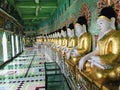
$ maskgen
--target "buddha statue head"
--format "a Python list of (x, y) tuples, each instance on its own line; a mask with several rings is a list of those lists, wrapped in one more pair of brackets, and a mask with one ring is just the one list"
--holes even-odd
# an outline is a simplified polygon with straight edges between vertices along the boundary
[(48, 35), (49, 34), (45, 34), (46, 40), (48, 36)]
[(56, 38), (56, 30), (54, 33), (54, 38)]
[(75, 33), (78, 38), (85, 32), (87, 31), (87, 25), (88, 27), (87, 22), (87, 21), (85, 17), (86, 16), (80, 16), (77, 21), (75, 25)]
[(57, 33), (59, 38), (61, 38), (62, 34), (61, 33), (61, 29), (58, 29), (58, 33)]
[(53, 31), (52, 36), (54, 39), (55, 37), (55, 33)]
[(53, 33), (50, 33), (49, 36), (49, 38), (53, 38)]
[(117, 28), (116, 17), (117, 17), (115, 12), (113, 8), (109, 6), (110, 7), (106, 7), (102, 9), (99, 16), (97, 20), (97, 24), (100, 31), (103, 33), (107, 32), (111, 30), (115, 30)]
[(74, 26), (72, 22), (67, 29), (67, 33), (69, 38), (75, 37), (74, 36)]
[(65, 37), (67, 36), (66, 30), (66, 26), (64, 26), (61, 31), (62, 36)]
[(53, 32), (56, 34), (54, 35), (56, 39), (57, 37), (57, 31)]

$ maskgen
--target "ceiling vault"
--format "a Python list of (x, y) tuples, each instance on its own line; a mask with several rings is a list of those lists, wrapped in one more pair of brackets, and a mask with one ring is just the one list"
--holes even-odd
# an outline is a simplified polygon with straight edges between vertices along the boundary
[(36, 25), (34, 26), (38, 25), (43, 21), (49, 19), (54, 12), (57, 8), (58, 2), (60, 0), (9, 0), (9, 1), (13, 6), (14, 4), (14, 6), (20, 15), (23, 20), (25, 25)]

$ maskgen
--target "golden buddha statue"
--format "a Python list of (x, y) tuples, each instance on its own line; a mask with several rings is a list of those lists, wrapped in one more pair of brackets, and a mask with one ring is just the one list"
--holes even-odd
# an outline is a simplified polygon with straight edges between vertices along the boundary
[(65, 48), (67, 47), (68, 43), (67, 31), (65, 30), (67, 30), (65, 25), (61, 30), (62, 39), (61, 42), (62, 40), (61, 44), (60, 55), (61, 59), (64, 53)]
[(53, 32), (53, 40), (52, 47), (55, 47), (56, 43), (56, 32)]
[(54, 44), (54, 40), (55, 36), (54, 37), (54, 32), (52, 32), (51, 44)]
[(76, 38), (74, 32), (74, 26), (72, 22), (67, 29), (67, 33), (69, 38), (68, 43), (68, 45), (66, 49), (65, 56), (66, 59), (69, 60), (69, 55), (72, 49), (73, 48), (77, 45)]
[(61, 29), (58, 30), (59, 34), (58, 32), (59, 41), (58, 44), (59, 44), (59, 48), (61, 48), (62, 44), (62, 40)]
[(78, 19), (78, 20), (75, 25), (75, 31), (77, 38), (77, 43), (76, 47), (75, 47), (71, 50), (70, 59), (68, 62), (70, 67), (71, 72), (72, 71), (76, 78), (77, 78), (76, 71), (78, 67), (78, 65), (80, 58), (84, 56), (86, 54), (91, 51), (91, 39), (92, 39), (91, 35), (87, 30), (87, 21), (85, 17), (84, 16), (80, 16)]
[(55, 44), (55, 34), (56, 33), (52, 32), (52, 37), (50, 43), (51, 43), (51, 47), (52, 49)]
[(57, 46), (56, 49), (58, 53), (61, 48), (62, 44), (62, 40), (61, 29), (59, 29), (57, 33), (58, 38), (57, 41)]
[(56, 50), (56, 49), (58, 41), (57, 31), (55, 31), (54, 34), (54, 42), (52, 46), (52, 48), (55, 52)]
[(90, 53), (86, 55), (82, 58), (81, 59), (79, 63), (79, 69), (83, 71), (83, 72), (94, 80), (96, 80), (102, 83), (112, 80), (120, 80), (120, 31), (118, 30), (116, 30), (116, 14), (112, 7), (106, 7), (102, 9), (100, 14), (97, 20), (97, 23), (99, 27), (101, 33), (100, 34), (98, 40), (98, 42), (96, 50), (95, 50)]
[(42, 34), (40, 34), (37, 38), (37, 43), (38, 41), (41, 45), (42, 39)]
[(48, 39), (49, 47), (51, 47), (51, 43), (53, 42), (53, 34), (51, 33), (48, 34)]
[(44, 33), (43, 37), (44, 45), (46, 43), (47, 39), (46, 40), (46, 35)]

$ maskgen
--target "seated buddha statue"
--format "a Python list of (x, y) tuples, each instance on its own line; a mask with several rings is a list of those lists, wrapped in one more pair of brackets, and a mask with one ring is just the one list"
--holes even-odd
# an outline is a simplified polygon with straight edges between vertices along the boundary
[(52, 36), (51, 40), (50, 44), (51, 42), (51, 48), (53, 48), (55, 44), (55, 32), (52, 32)]
[(47, 36), (48, 41), (47, 39), (48, 43), (49, 47), (52, 41), (52, 37), (53, 39), (52, 34), (53, 33), (49, 33)]
[(53, 40), (53, 32), (49, 34), (48, 37), (48, 47), (51, 47)]
[(53, 42), (55, 43), (52, 43), (52, 48), (55, 48), (57, 43), (57, 34), (55, 30), (53, 37), (54, 38)]
[(116, 14), (112, 7), (109, 6), (102, 9), (99, 16), (97, 20), (97, 24), (100, 30), (100, 34), (99, 34), (97, 46), (95, 50), (81, 58), (79, 62), (79, 70), (83, 70), (81, 71), (83, 72), (94, 80), (100, 81), (102, 83), (112, 80), (119, 80), (120, 78), (120, 31), (115, 29), (117, 28), (116, 20)]
[(58, 41), (58, 37), (57, 32), (56, 30), (54, 33), (54, 44), (52, 46), (53, 50), (56, 50), (57, 45)]
[(71, 48), (70, 56), (70, 60), (68, 61), (69, 63), (69, 65), (71, 68), (70, 67), (71, 71), (75, 73), (77, 71), (75, 71), (78, 65), (80, 58), (84, 56), (86, 54), (91, 51), (91, 38), (92, 40), (91, 35), (88, 31), (87, 28), (88, 24), (87, 26), (87, 21), (85, 17), (84, 16), (80, 16), (77, 21), (75, 25), (75, 33), (77, 37), (77, 43), (76, 48), (75, 46), (72, 50)]
[(68, 40), (68, 45), (66, 49), (65, 47), (65, 57), (68, 61), (69, 57), (68, 58), (69, 54), (69, 53), (72, 49), (73, 48), (75, 47), (77, 43), (76, 42), (76, 38), (74, 32), (74, 26), (72, 22), (67, 29), (67, 34), (69, 39)]
[(61, 29), (58, 29), (57, 36), (58, 36), (57, 47), (56, 46), (57, 51), (58, 53), (61, 48), (62, 44), (62, 40)]
[(61, 59), (63, 55), (66, 47), (67, 47), (68, 43), (67, 31), (65, 30), (67, 30), (65, 25), (61, 30), (61, 37), (62, 35), (61, 43), (61, 47), (60, 51), (61, 55), (60, 53)]

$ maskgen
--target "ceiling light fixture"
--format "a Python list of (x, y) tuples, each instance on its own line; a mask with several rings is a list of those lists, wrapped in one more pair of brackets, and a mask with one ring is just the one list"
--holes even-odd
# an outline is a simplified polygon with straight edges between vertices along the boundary
[(38, 16), (39, 8), (39, 6), (37, 6), (36, 9), (36, 16)]
[(35, 0), (35, 3), (39, 4), (39, 0)]

